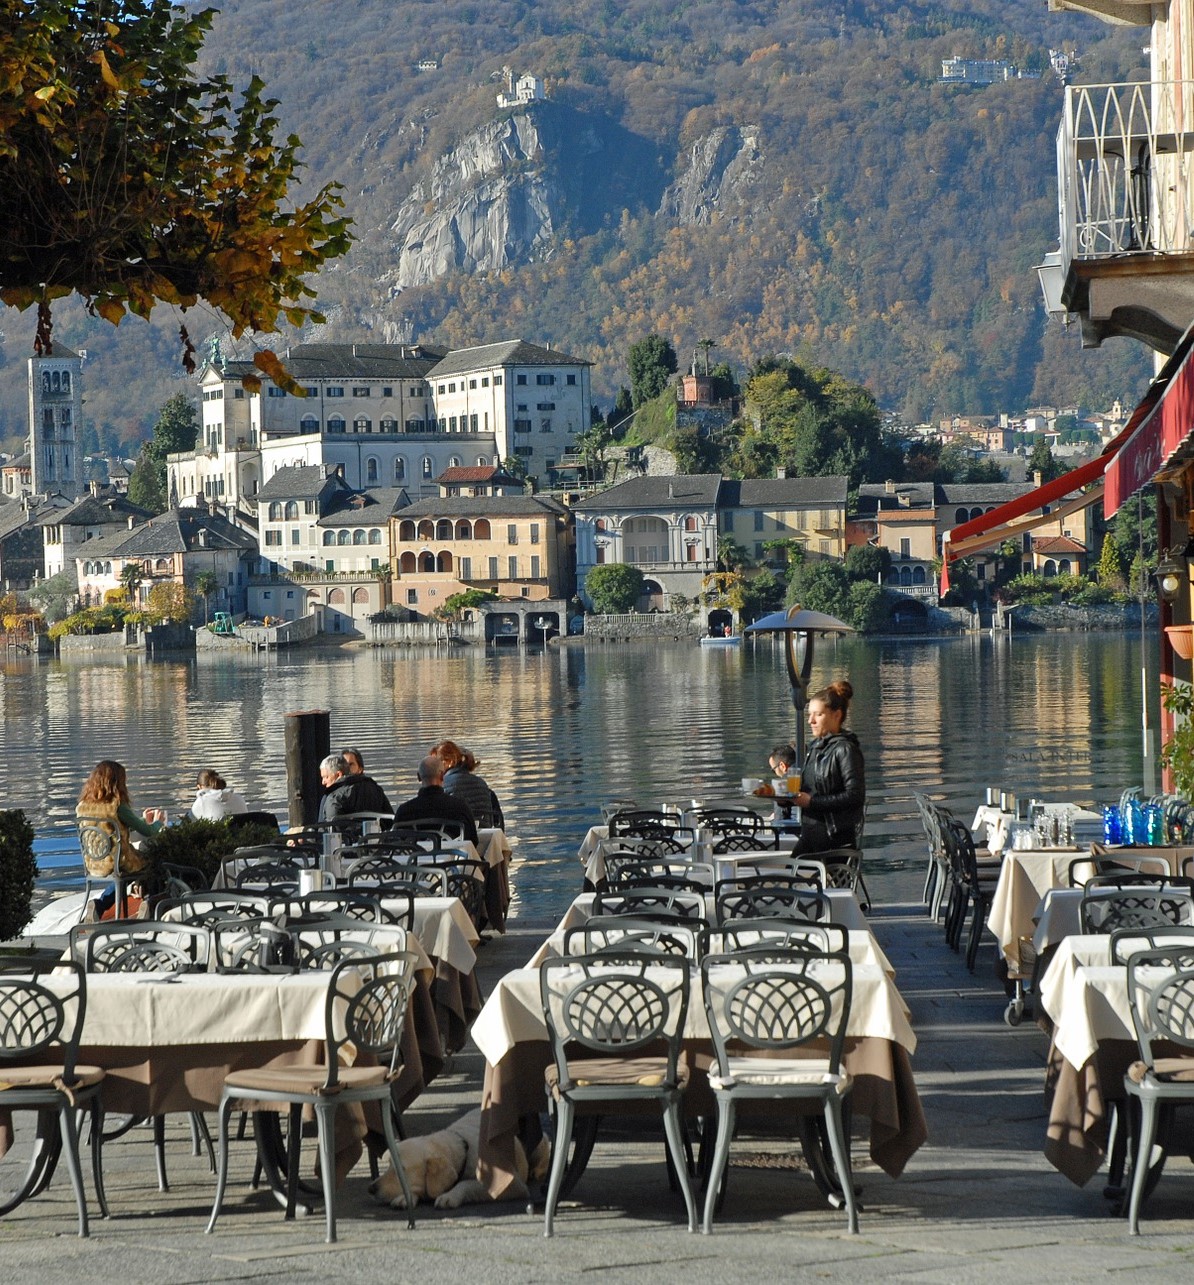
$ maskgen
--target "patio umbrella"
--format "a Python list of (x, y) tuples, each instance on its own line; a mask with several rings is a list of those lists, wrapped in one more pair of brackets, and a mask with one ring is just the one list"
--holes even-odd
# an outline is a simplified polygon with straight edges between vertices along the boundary
[(784, 635), (785, 657), (796, 716), (796, 731), (795, 742), (798, 764), (803, 765), (805, 754), (805, 731), (804, 710), (807, 700), (807, 689), (812, 666), (815, 636), (855, 632), (853, 628), (844, 622), (828, 614), (803, 609), (797, 603), (785, 611), (772, 613), (746, 627), (744, 634), (780, 633)]

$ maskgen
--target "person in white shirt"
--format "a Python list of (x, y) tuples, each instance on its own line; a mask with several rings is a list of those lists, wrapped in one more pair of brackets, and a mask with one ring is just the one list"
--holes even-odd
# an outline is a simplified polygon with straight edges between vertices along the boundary
[(228, 787), (224, 779), (212, 769), (203, 769), (198, 775), (196, 786), (196, 798), (191, 810), (191, 816), (197, 819), (220, 820), (228, 816), (247, 813), (247, 804), (240, 793)]

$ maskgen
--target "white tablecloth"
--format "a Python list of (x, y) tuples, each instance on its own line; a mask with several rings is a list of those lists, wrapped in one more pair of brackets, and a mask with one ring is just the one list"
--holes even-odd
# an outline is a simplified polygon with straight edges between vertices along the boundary
[[(475, 947), (480, 942), (475, 927), (461, 901), (454, 897), (417, 897), (414, 903), (414, 932), (428, 955), (451, 966), (463, 974), (473, 973), (476, 965)], [(391, 907), (397, 907), (399, 903), (395, 900)], [(388, 904), (383, 897), (383, 908)]]
[[(495, 1065), (518, 1043), (548, 1039), (541, 1002), (539, 970), (528, 968), (509, 973), (501, 978), (473, 1026), (471, 1036), (489, 1064)], [(848, 1037), (877, 1037), (897, 1042), (911, 1054), (916, 1048), (916, 1037), (908, 1020), (906, 1005), (889, 976), (882, 968), (866, 965), (853, 968), (853, 1001), (847, 1027)], [(698, 973), (694, 978), (684, 1035), (694, 1039), (710, 1039), (702, 998)]]
[(1020, 939), (1032, 937), (1038, 908), (1045, 894), (1054, 888), (1069, 887), (1069, 864), (1081, 855), (1076, 849), (1012, 850), (1004, 854), (988, 918), (988, 926), (995, 936), (1014, 975), (1020, 975), (1025, 962), (1021, 960)]
[[(87, 978), (87, 1005), (82, 1041), (83, 1045), (145, 1047), (320, 1040), (326, 1035), (325, 1004), (330, 972), (311, 971), (294, 974), (184, 974), (171, 981), (161, 974), (90, 974)], [(68, 986), (68, 980), (49, 973), (41, 979), (57, 990)]]

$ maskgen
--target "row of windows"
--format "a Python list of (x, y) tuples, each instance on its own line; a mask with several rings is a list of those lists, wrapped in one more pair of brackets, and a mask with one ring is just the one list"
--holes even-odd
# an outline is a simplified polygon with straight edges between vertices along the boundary
[(382, 535), (380, 529), (374, 528), (367, 530), (357, 528), (352, 531), (345, 529), (323, 531), (322, 542), (324, 546), (371, 545), (378, 545), (382, 543)]
[[(285, 502), (273, 501), (268, 505), (267, 519), (271, 521), (290, 520), (297, 520), (300, 514), (300, 502), (296, 500), (289, 500)], [(302, 504), (302, 512), (308, 515), (315, 515), (318, 510), (316, 500), (304, 500)]]
[[(454, 393), (458, 390), (456, 382), (449, 382), (445, 384), (437, 384), (437, 393), (441, 395), (445, 393)], [(480, 387), (485, 388), (490, 387), (490, 378), (483, 375), (480, 379)], [(500, 375), (495, 375), (493, 379), (493, 387), (502, 386), (504, 378)], [(474, 378), (468, 381), (468, 388), (475, 391), (478, 387), (478, 380)], [(461, 391), (465, 391), (465, 384), (462, 379), (459, 386)]]
[[(72, 415), (70, 406), (58, 406), (57, 411), (57, 423), (61, 430), (69, 431), (72, 425)], [(43, 423), (43, 429), (51, 433), (55, 427), (55, 407), (47, 406), (42, 409)]]
[[(470, 539), (487, 540), (492, 538), (490, 521), (480, 518), (473, 525), (466, 519), (454, 521), (444, 518), (438, 520), (424, 519), (416, 524), (414, 520), (403, 520), (399, 526), (399, 542), (419, 540), (459, 540)], [(511, 545), (519, 544), (519, 526), (511, 522), (506, 529), (506, 542)], [(535, 545), (540, 543), (541, 527), (539, 523), (529, 523), (529, 543)]]
[(46, 393), (59, 392), (68, 394), (71, 390), (71, 375), (69, 371), (58, 371), (43, 371), (41, 377), (41, 392)]
[[(420, 382), (411, 384), (408, 395), (414, 397), (430, 395), (430, 385)], [(372, 386), (351, 386), (351, 396), (355, 398), (370, 398), (373, 394)], [(328, 398), (342, 398), (346, 395), (344, 386), (332, 386), (323, 388), (323, 395)], [(268, 397), (283, 397), (287, 395), (286, 390), (271, 384), (268, 389)], [(392, 398), (394, 394), (394, 386), (382, 386), (380, 390), (381, 398)], [(304, 391), (308, 397), (317, 397), (321, 394), (318, 386), (305, 386)]]
[[(454, 568), (453, 554), (446, 551), (436, 554), (428, 551), (417, 554), (410, 552), (403, 553), (399, 559), (399, 573), (403, 575), (420, 574), (453, 573)], [(461, 557), (455, 572), (459, 579), (466, 582), (473, 580), (473, 558)], [(489, 557), (486, 561), (487, 574), (480, 578), (490, 581), (499, 581), (501, 561), (498, 557)], [(520, 578), (520, 563), (517, 556), (511, 555), (505, 560), (507, 579), (514, 580)], [(529, 579), (542, 579), (542, 564), (539, 555), (532, 555), (529, 560)]]
[[(628, 533), (638, 530), (647, 531), (666, 526), (662, 519), (654, 518), (637, 519), (631, 518), (625, 521), (624, 528)], [(683, 520), (682, 525), (684, 531), (693, 532), (699, 531), (701, 526), (699, 518), (688, 514)], [(610, 526), (605, 518), (597, 518), (594, 524), (595, 531), (601, 533), (616, 529)]]

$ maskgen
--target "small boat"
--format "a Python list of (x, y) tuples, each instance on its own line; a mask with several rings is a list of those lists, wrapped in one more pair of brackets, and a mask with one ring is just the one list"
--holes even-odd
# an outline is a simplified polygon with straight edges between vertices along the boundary
[(742, 640), (740, 635), (731, 635), (729, 636), (704, 636), (699, 641), (702, 646), (721, 647), (728, 647), (739, 646)]

